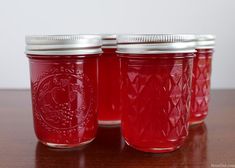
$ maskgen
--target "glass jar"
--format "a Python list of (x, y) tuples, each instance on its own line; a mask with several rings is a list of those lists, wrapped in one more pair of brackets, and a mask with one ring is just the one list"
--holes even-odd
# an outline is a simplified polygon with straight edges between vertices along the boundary
[(193, 70), (192, 87), (191, 111), (190, 114), (190, 124), (197, 124), (203, 122), (206, 117), (208, 113), (208, 108), (210, 92), (210, 85), (211, 71), (212, 57), (214, 50), (215, 40), (215, 36), (211, 35), (198, 35), (197, 38), (196, 51), (196, 56), (194, 60)]
[(117, 52), (120, 59), (121, 76), (120, 103), (120, 109), (122, 113), (121, 127), (123, 135), (127, 144), (138, 150), (155, 153), (160, 153), (173, 151), (180, 147), (183, 143), (188, 134), (191, 84), (193, 60), (195, 49), (195, 35), (121, 35), (117, 37)]
[(47, 35), (45, 36), (30, 36), (26, 37), (26, 52), (30, 65), (31, 90), (32, 96), (32, 103), (35, 133), (40, 142), (50, 147), (63, 148), (67, 148), (79, 146), (89, 143), (95, 138), (97, 127), (97, 108), (98, 104), (97, 99), (98, 79), (98, 57), (102, 51), (101, 48), (102, 42), (100, 36), (88, 35)]
[(119, 63), (118, 59), (116, 55), (116, 35), (110, 34), (103, 34), (102, 37), (103, 44), (102, 47), (103, 52), (101, 56), (99, 58), (99, 100), (98, 121), (99, 125), (106, 126), (115, 126), (120, 125), (121, 118), (121, 114), (119, 110), (119, 75), (120, 77)]

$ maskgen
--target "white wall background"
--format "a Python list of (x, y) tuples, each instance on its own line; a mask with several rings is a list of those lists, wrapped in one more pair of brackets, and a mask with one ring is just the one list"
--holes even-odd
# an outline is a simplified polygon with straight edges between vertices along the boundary
[(80, 33), (175, 33), (211, 33), (217, 35), (215, 56), (213, 62), (213, 67), (212, 88), (235, 88), (235, 0), (141, 0), (85, 0), (81, 1), (77, 0), (17, 0), (0, 0), (0, 88), (28, 88), (29, 84), (28, 61), (24, 54), (24, 38), (25, 34), (57, 34)]

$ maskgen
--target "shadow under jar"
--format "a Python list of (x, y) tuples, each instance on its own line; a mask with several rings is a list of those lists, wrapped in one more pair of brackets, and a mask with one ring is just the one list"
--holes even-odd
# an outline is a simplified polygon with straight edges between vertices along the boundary
[(91, 142), (95, 138), (97, 127), (97, 104), (98, 74), (97, 70), (98, 66), (98, 58), (101, 52), (101, 39), (99, 36), (87, 35), (50, 35), (48, 36), (30, 36), (26, 37), (26, 54), (29, 59), (30, 67), (31, 88), (34, 124), (35, 133), (40, 142), (50, 147), (63, 148), (77, 147)]
[(161, 153), (173, 151), (180, 147), (183, 143), (188, 134), (191, 87), (193, 60), (195, 49), (195, 35), (120, 35), (117, 39), (118, 44), (117, 49), (118, 57), (120, 57), (121, 78), (120, 103), (120, 107), (122, 114), (121, 127), (123, 135), (127, 144), (136, 149), (142, 151), (156, 153)]
[(215, 36), (213, 35), (198, 35), (197, 37), (196, 52), (196, 56), (194, 59), (193, 68), (192, 89), (190, 119), (190, 123), (191, 125), (196, 124), (198, 124), (204, 121), (204, 120), (208, 114), (209, 99), (210, 93), (210, 80), (211, 76), (212, 56), (214, 51), (215, 41)]
[(120, 102), (119, 95), (119, 82), (120, 82), (119, 78), (120, 74), (119, 65), (119, 61), (116, 54), (116, 35), (110, 34), (103, 34), (102, 37), (103, 44), (102, 47), (103, 52), (101, 56), (99, 58), (99, 102), (98, 117), (98, 121), (99, 125), (104, 126), (119, 126), (121, 121), (121, 114), (119, 110), (119, 100)]

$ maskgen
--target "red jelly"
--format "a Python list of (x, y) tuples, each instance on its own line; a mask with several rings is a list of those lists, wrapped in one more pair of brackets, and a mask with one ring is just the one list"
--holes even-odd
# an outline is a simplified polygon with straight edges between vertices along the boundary
[(196, 56), (194, 60), (193, 70), (192, 87), (191, 109), (190, 116), (190, 124), (197, 124), (203, 122), (206, 117), (208, 113), (208, 108), (210, 92), (210, 86), (211, 68), (212, 58), (214, 45), (215, 41), (215, 37), (212, 35), (201, 35), (197, 36)]
[(191, 84), (192, 72), (195, 42), (195, 36), (191, 35), (121, 35), (117, 37), (118, 45), (117, 51), (121, 61), (121, 74), (120, 107), (122, 114), (122, 120), (121, 127), (123, 135), (127, 144), (139, 150), (147, 152), (160, 153), (173, 151), (180, 147), (183, 143), (188, 134)]
[(27, 47), (26, 51), (30, 64), (30, 71), (34, 126), (36, 135), (42, 143), (52, 147), (65, 148), (78, 146), (89, 143), (91, 141), (95, 138), (97, 127), (97, 110), (98, 104), (97, 100), (98, 78), (97, 80), (98, 57), (101, 52), (101, 40), (98, 36), (86, 35), (81, 36), (77, 35), (65, 35), (63, 36), (30, 36), (26, 38)]
[(101, 56), (99, 58), (99, 102), (98, 119), (98, 123), (101, 125), (113, 126), (114, 125), (120, 124), (121, 116), (121, 114), (119, 110), (119, 78), (120, 74), (119, 67), (119, 61), (117, 57), (115, 52), (116, 50), (116, 36), (114, 35), (103, 35), (103, 47), (102, 45), (103, 52)]

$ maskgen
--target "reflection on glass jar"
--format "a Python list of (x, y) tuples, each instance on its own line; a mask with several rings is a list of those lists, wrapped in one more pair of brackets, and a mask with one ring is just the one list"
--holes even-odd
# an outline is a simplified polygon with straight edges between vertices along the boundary
[(168, 152), (178, 149), (183, 143), (188, 134), (190, 99), (193, 58), (195, 50), (195, 36), (191, 35), (121, 35), (117, 37), (118, 45), (117, 51), (120, 58), (121, 75), (120, 106), (122, 117), (122, 132), (127, 144), (141, 151), (157, 153)]
[(78, 146), (86, 144), (92, 141), (95, 137), (97, 126), (97, 92), (98, 86), (97, 79), (98, 74), (97, 70), (98, 66), (98, 57), (101, 52), (101, 40), (99, 36), (86, 35), (74, 35), (68, 36), (30, 36), (26, 38), (27, 47), (26, 52), (29, 59), (30, 67), (31, 87), (35, 134), (42, 143), (52, 147), (66, 148)]

